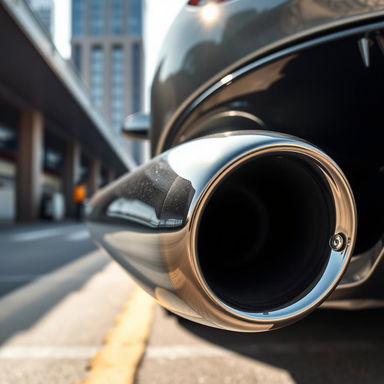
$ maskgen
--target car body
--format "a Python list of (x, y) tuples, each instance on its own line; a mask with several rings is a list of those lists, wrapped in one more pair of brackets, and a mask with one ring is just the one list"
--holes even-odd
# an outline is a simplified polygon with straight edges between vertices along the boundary
[(369, 305), (381, 305), (384, 294), (382, 276), (384, 201), (382, 194), (384, 185), (382, 112), (384, 49), (384, 5), (381, 1), (291, 0), (261, 0), (193, 1), (184, 7), (167, 36), (152, 86), (150, 143), (155, 159), (105, 189), (93, 199), (89, 222), (93, 236), (138, 282), (166, 308), (194, 321), (213, 326), (238, 331), (265, 331), (288, 325), (309, 313), (326, 300), (325, 304), (357, 309)]

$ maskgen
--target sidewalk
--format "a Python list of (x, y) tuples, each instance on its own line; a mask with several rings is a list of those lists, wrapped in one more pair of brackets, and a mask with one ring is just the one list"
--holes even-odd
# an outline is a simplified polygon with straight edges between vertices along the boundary
[(119, 266), (99, 251), (94, 251), (55, 271), (12, 292), (0, 299), (0, 372), (0, 384), (73, 384), (83, 379), (87, 374), (87, 367), (91, 358), (102, 346), (104, 337), (114, 325), (117, 316), (121, 311), (129, 296), (132, 285), (131, 280)]

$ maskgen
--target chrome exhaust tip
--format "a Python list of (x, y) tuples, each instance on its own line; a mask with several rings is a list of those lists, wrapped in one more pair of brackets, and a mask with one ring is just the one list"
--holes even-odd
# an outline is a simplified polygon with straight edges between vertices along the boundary
[[(344, 175), (332, 159), (315, 147), (294, 137), (267, 132), (236, 132), (202, 138), (181, 145), (163, 154), (132, 174), (123, 178), (96, 197), (93, 202), (93, 210), (89, 218), (91, 231), (99, 244), (127, 269), (163, 306), (187, 318), (213, 326), (236, 331), (265, 331), (291, 324), (309, 313), (324, 301), (338, 284), (349, 262), (356, 236), (356, 210), (352, 192)], [(116, 213), (117, 202), (126, 208)]]
[(315, 148), (303, 144), (295, 145), (291, 144), (269, 147), (240, 159), (214, 179), (199, 202), (192, 228), (193, 246), (192, 262), (197, 281), (211, 301), (227, 313), (229, 322), (232, 315), (263, 328), (278, 328), (292, 323), (316, 308), (334, 289), (344, 272), (352, 251), (356, 228), (354, 201), (349, 185), (340, 170), (331, 159)]

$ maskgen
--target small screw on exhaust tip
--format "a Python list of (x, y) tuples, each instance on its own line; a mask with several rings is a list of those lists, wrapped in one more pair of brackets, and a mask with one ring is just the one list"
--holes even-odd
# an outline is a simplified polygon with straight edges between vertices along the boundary
[(346, 243), (345, 236), (341, 233), (337, 233), (330, 238), (329, 244), (332, 250), (340, 252), (340, 251), (344, 250)]

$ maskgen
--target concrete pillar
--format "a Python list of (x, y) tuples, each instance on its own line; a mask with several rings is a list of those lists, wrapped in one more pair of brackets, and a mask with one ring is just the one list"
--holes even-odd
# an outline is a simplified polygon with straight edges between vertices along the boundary
[(107, 183), (110, 183), (115, 180), (116, 176), (116, 173), (114, 169), (107, 169), (106, 180)]
[(44, 125), (44, 120), (43, 116), (40, 112), (33, 110), (26, 110), (21, 112), (19, 124), (17, 164), (16, 189), (16, 197), (17, 221), (29, 221), (38, 219), (40, 215), (41, 195), (41, 186), (43, 145)]
[(76, 183), (79, 181), (80, 175), (81, 148), (79, 143), (75, 141), (72, 141), (67, 143), (65, 155), (64, 174), (63, 186), (65, 198), (66, 208), (66, 217), (74, 217), (75, 211), (75, 206), (73, 200), (73, 194)]
[(101, 167), (101, 163), (99, 159), (94, 157), (91, 157), (89, 163), (89, 175), (87, 193), (88, 191), (88, 196), (90, 197), (98, 190), (99, 186)]

